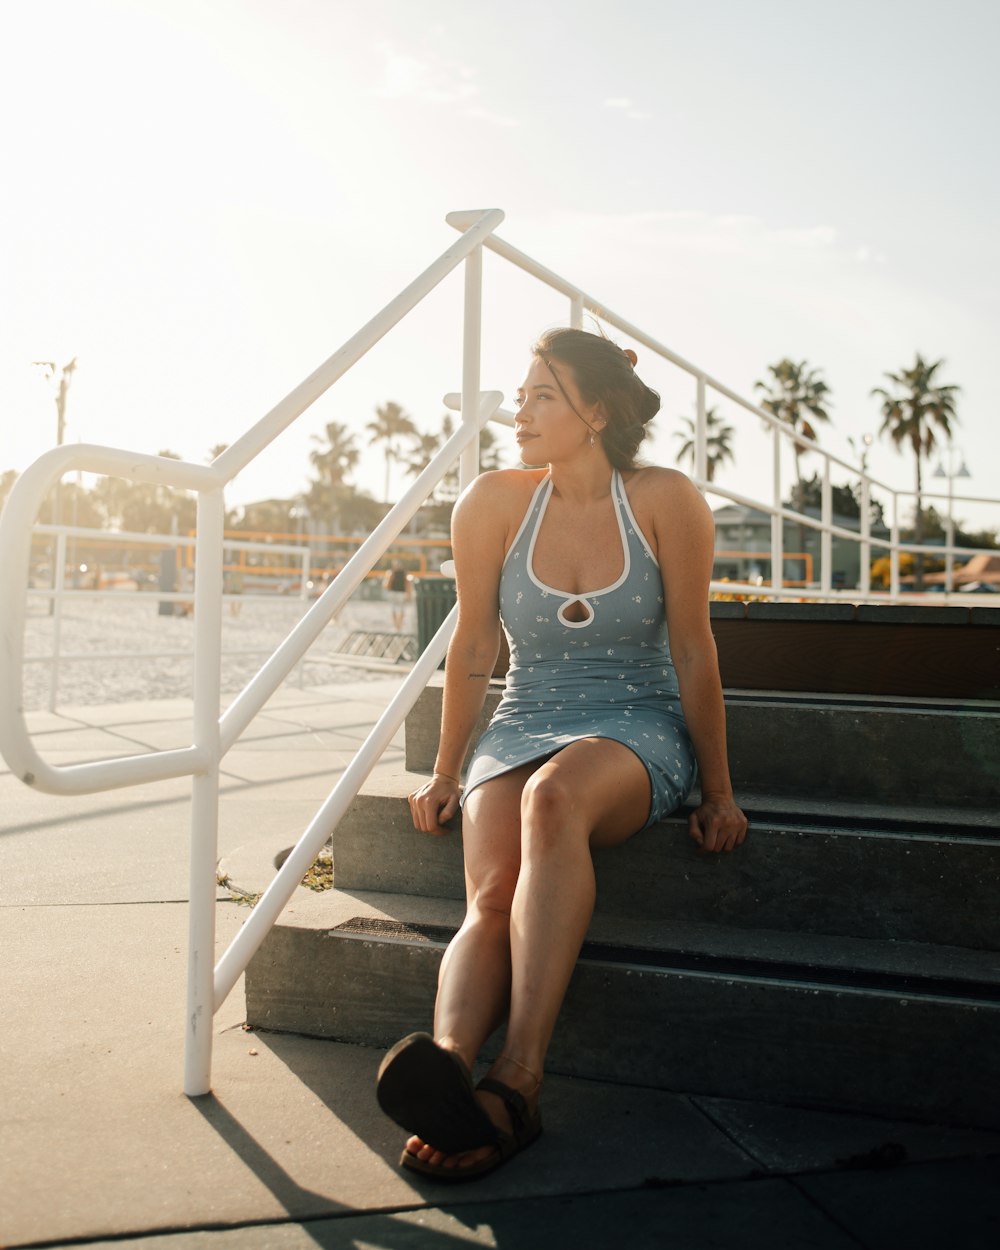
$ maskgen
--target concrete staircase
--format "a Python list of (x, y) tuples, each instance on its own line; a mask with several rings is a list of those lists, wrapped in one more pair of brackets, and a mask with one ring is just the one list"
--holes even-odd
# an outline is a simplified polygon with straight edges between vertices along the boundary
[[(1000, 804), (1000, 703), (740, 691), (727, 693), (730, 752), (735, 789), (753, 824), (747, 845), (729, 856), (701, 856), (687, 833), (683, 812), (612, 851), (595, 855), (599, 903), (553, 1039), (548, 1066), (554, 1072), (672, 1090), (988, 1126), (1000, 1126)], [(405, 798), (432, 766), (440, 712), (441, 678), (427, 688), (406, 724), (406, 772), (383, 776), (360, 796), (334, 836), (334, 890), (295, 899), (247, 970), (247, 1011), (251, 1025), (382, 1046), (430, 1023), (437, 969), (444, 946), (464, 915), (460, 828), (440, 839), (413, 830)], [(483, 715), (489, 717), (503, 687), (495, 681)]]

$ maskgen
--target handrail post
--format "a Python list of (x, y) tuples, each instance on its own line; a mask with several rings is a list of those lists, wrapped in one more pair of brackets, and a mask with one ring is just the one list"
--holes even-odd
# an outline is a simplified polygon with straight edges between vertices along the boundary
[(825, 456), (821, 498), (821, 521), (823, 527), (821, 531), (821, 591), (825, 594), (832, 593), (832, 492), (830, 460)]
[(482, 266), (483, 250), (481, 245), (470, 252), (465, 261), (463, 341), (462, 421), (476, 426), (476, 435), (460, 455), (459, 490), (465, 490), (479, 474), (480, 452), (480, 381), (481, 359), (482, 283)]
[[(781, 497), (781, 433), (778, 426), (774, 426), (772, 430), (773, 444), (773, 495), (772, 500), (774, 511), (771, 517), (771, 588), (779, 592), (783, 587), (783, 519), (781, 515), (782, 504)], [(779, 594), (774, 597), (780, 600)]]
[(892, 522), (890, 538), (891, 542), (890, 553), (890, 594), (893, 600), (898, 599), (900, 594), (899, 507), (899, 492), (892, 491)]
[(219, 722), (221, 675), (222, 576), (224, 520), (224, 497), (221, 488), (199, 493), (195, 574), (195, 643), (193, 733), (195, 746), (205, 751), (209, 761), (204, 770), (194, 774), (192, 784), (187, 1005), (185, 1043), (184, 1092), (191, 1097), (210, 1092), (214, 1006), (215, 910), (220, 761), (221, 757)]
[(697, 391), (696, 407), (695, 456), (695, 478), (700, 490), (705, 494), (704, 487), (700, 484), (707, 480), (707, 421), (706, 398), (706, 380), (704, 374), (699, 374), (696, 379)]
[(584, 309), (583, 295), (575, 292), (570, 299), (570, 316), (569, 320), (570, 328), (579, 330), (583, 329)]
[(56, 538), (56, 553), (54, 573), (53, 622), (53, 654), (50, 672), (49, 711), (55, 712), (58, 700), (62, 616), (63, 610), (63, 597), (65, 582), (67, 540), (65, 531), (61, 529)]

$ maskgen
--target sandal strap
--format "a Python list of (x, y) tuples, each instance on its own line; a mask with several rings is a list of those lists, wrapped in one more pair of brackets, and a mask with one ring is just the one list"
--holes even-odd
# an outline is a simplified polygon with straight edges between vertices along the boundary
[(513, 1136), (519, 1145), (529, 1122), (530, 1114), (525, 1098), (519, 1091), (492, 1077), (486, 1076), (478, 1082), (477, 1089), (497, 1096), (503, 1101), (510, 1115)]

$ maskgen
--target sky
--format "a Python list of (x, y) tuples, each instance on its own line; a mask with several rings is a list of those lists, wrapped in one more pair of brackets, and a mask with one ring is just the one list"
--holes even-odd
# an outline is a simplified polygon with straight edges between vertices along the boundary
[[(833, 400), (822, 445), (855, 463), (848, 439), (877, 434), (881, 412), (870, 391), (921, 353), (961, 388), (952, 470), (964, 460), (973, 476), (955, 491), (999, 498), (1000, 436), (993, 369), (1000, 332), (1000, 245), (997, 229), (1000, 7), (991, 0), (752, 0), (560, 0), (492, 6), (448, 0), (39, 0), (4, 5), (0, 54), (0, 469), (22, 470), (56, 441), (54, 393), (32, 361), (78, 362), (68, 400), (66, 439), (154, 453), (166, 447), (195, 463), (251, 426), (451, 244), (450, 210), (502, 208), (500, 236), (746, 397), (771, 364), (787, 356), (821, 370)], [(439, 429), (444, 393), (461, 389), (461, 272), (457, 272), (228, 487), (230, 505), (305, 490), (309, 452), (328, 421), (346, 423), (364, 449), (357, 484), (381, 497), (384, 461), (364, 431), (379, 403), (399, 402), (423, 431)], [(537, 334), (568, 319), (568, 301), (486, 255), (482, 387), (514, 393)], [(664, 397), (647, 458), (673, 465), (679, 417), (693, 415), (694, 382), (641, 346), (638, 371)], [(769, 498), (770, 453), (758, 419), (725, 401), (719, 411), (735, 429), (736, 461), (718, 479), (733, 490)], [(912, 488), (913, 460), (875, 439), (868, 467), (892, 486)], [(1000, 527), (1000, 506), (959, 505), (958, 517)]]

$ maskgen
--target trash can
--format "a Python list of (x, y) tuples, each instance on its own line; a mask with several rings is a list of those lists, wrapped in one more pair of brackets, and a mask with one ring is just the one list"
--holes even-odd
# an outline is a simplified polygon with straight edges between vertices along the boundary
[[(448, 577), (413, 577), (417, 621), (418, 653), (423, 653), (457, 601), (455, 579)], [(439, 667), (445, 666), (443, 660)]]

